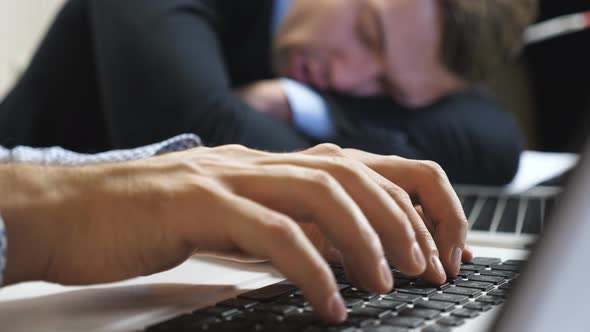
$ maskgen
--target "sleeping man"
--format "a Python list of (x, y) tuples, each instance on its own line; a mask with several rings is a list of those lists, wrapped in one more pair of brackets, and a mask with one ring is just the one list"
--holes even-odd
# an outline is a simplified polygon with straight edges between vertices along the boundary
[(536, 0), (277, 0), (243, 1), (218, 0), (71, 0), (66, 3), (20, 81), (0, 106), (0, 144), (7, 147), (18, 145), (41, 146), (57, 145), (84, 153), (139, 146), (184, 133), (198, 134), (209, 147), (237, 143), (252, 148), (276, 152), (301, 150), (323, 142), (385, 154), (439, 162), (453, 182), (495, 184), (509, 182), (516, 170), (522, 146), (521, 136), (511, 116), (490, 96), (476, 87), (500, 62), (514, 55), (520, 48), (522, 32), (535, 14)]

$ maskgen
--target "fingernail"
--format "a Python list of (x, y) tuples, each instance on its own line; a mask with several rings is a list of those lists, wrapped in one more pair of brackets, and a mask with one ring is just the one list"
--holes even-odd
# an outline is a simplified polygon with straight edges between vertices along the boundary
[(423, 253), (418, 243), (414, 243), (411, 250), (412, 252), (412, 257), (415, 265), (421, 269), (424, 270), (426, 266), (426, 261)]
[(330, 311), (332, 316), (337, 322), (341, 322), (347, 319), (347, 314), (346, 307), (342, 298), (342, 297), (339, 292), (337, 292), (331, 297), (330, 302)]
[(451, 261), (456, 267), (458, 272), (460, 269), (461, 263), (463, 250), (459, 247), (455, 247), (452, 252), (451, 257)]
[(391, 269), (388, 263), (384, 258), (381, 263), (381, 280), (383, 287), (387, 289), (388, 291), (392, 289), (393, 287), (393, 278), (391, 273)]
[(439, 274), (443, 276), (446, 276), (446, 272), (443, 267), (441, 262), (438, 256), (434, 255), (433, 255), (431, 259), (431, 264), (433, 269)]

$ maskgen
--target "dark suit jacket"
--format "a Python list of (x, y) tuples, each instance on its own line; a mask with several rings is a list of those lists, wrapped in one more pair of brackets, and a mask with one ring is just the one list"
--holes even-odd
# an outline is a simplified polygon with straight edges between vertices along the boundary
[[(186, 132), (197, 133), (208, 146), (234, 143), (272, 151), (286, 151), (306, 148), (317, 143), (287, 125), (254, 111), (231, 92), (233, 88), (255, 81), (275, 77), (270, 60), (272, 0), (71, 0), (64, 7), (40, 47), (24, 76), (0, 107), (0, 144), (10, 147), (19, 144), (38, 146), (59, 145), (78, 151), (89, 152), (143, 145)], [(360, 99), (326, 94), (338, 134), (327, 141), (347, 147), (361, 148), (374, 152), (437, 161), (445, 168), (452, 180), (464, 183), (504, 183), (514, 175), (521, 149), (521, 138), (513, 120), (494, 99), (475, 89), (444, 99), (429, 107), (418, 110), (408, 110), (385, 98)]]

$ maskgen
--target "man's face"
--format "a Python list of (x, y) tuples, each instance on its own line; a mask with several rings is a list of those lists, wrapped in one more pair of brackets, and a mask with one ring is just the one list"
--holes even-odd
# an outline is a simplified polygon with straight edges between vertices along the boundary
[(440, 60), (441, 25), (439, 7), (436, 0), (294, 0), (292, 5), (275, 39), (275, 60), (280, 74), (311, 85), (321, 90), (330, 90), (357, 96), (389, 95), (399, 102), (408, 106), (421, 106), (429, 103), (464, 86), (464, 82), (447, 70)]

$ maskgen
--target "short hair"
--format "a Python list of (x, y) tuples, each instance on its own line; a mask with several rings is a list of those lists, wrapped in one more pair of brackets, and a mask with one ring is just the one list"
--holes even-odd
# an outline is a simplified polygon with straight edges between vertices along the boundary
[(524, 31), (537, 15), (538, 5), (537, 0), (440, 0), (442, 9), (442, 41), (441, 50), (442, 62), (453, 73), (470, 83), (478, 83), (488, 78), (496, 68), (517, 56), (523, 47)]

